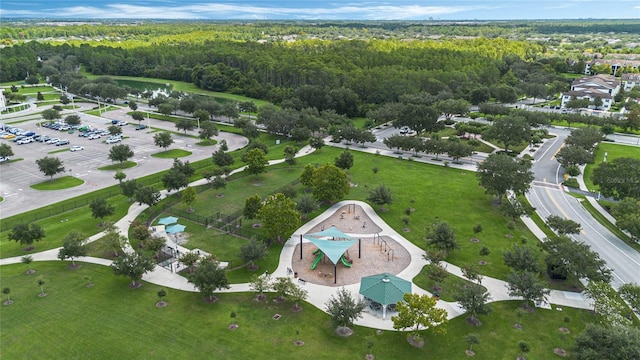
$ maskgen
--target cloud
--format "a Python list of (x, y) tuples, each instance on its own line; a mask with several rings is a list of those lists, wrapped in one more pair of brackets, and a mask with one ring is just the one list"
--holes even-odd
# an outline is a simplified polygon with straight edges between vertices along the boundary
[(177, 4), (173, 7), (171, 2), (160, 2), (156, 1), (147, 5), (136, 5), (125, 3), (113, 3), (102, 6), (72, 6), (55, 9), (29, 10), (19, 10), (5, 9), (0, 11), (4, 17), (21, 16), (33, 16), (71, 18), (105, 18), (178, 19), (251, 19), (259, 18), (272, 19), (340, 19), (385, 20), (419, 19), (466, 12), (477, 10), (487, 10), (487, 6), (476, 5), (472, 6), (433, 6), (411, 5), (393, 5), (393, 3), (367, 2), (357, 3), (327, 4), (317, 7), (310, 6), (304, 7), (270, 6), (266, 5), (209, 3)]

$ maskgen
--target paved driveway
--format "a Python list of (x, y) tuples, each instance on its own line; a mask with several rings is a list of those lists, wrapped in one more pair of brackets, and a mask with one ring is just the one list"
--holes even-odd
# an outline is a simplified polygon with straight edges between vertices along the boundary
[[(13, 159), (23, 158), (23, 160), (0, 165), (0, 194), (4, 199), (0, 207), (0, 216), (4, 218), (66, 199), (116, 184), (113, 171), (102, 171), (97, 168), (112, 164), (107, 155), (112, 145), (105, 144), (106, 137), (92, 140), (79, 136), (77, 131), (71, 134), (50, 129), (38, 127), (36, 123), (42, 119), (31, 110), (8, 118), (4, 118), (3, 122), (47, 136), (70, 140), (70, 144), (58, 147), (54, 145), (35, 143), (20, 145), (10, 140), (0, 140), (11, 145), (14, 153)], [(135, 154), (133, 159), (138, 165), (124, 171), (130, 180), (165, 170), (171, 167), (173, 160), (156, 158), (150, 155), (163, 150), (153, 144), (153, 133), (146, 130), (135, 131), (135, 121), (122, 128), (125, 139), (120, 143), (129, 145)], [(48, 179), (39, 171), (35, 161), (46, 156), (59, 157), (63, 162), (67, 173), (86, 181), (82, 185), (74, 188), (56, 191), (42, 191), (32, 190), (29, 186)], [(206, 147), (195, 145), (199, 140), (188, 137), (174, 136), (174, 142), (169, 149), (183, 149), (193, 153), (180, 159), (192, 162), (208, 158), (219, 147), (215, 146)], [(126, 115), (126, 109), (105, 113), (100, 117), (79, 113), (83, 124), (88, 124), (95, 128), (107, 129), (112, 119), (131, 120), (130, 116)], [(241, 148), (247, 144), (247, 140), (242, 136), (222, 132), (215, 139), (219, 141), (226, 139), (230, 150)], [(152, 127), (175, 131), (175, 124), (151, 119), (149, 123)], [(57, 153), (49, 153), (58, 150), (67, 149), (72, 145), (84, 146), (85, 150), (75, 152), (65, 151)], [(69, 114), (64, 112), (63, 117)], [(196, 131), (189, 133), (195, 135)]]

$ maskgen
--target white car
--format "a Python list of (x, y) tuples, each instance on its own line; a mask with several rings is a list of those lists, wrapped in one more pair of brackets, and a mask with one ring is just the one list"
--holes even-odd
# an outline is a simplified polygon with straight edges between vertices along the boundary
[(58, 138), (53, 138), (46, 141), (46, 144), (56, 144), (61, 140)]
[(76, 146), (71, 146), (70, 149), (71, 152), (79, 151), (84, 150), (84, 147), (82, 146), (74, 145)]
[(111, 144), (116, 143), (121, 141), (121, 139), (119, 138), (108, 138), (106, 141), (107, 144)]
[(97, 134), (93, 134), (89, 136), (88, 139), (90, 140), (97, 139), (101, 138), (101, 135)]
[(22, 144), (27, 144), (32, 142), (33, 140), (33, 138), (29, 137), (22, 139), (17, 142), (17, 144), (21, 145)]

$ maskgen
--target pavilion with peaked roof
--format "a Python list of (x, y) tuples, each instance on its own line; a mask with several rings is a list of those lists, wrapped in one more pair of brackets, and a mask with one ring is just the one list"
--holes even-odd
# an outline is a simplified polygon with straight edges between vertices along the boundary
[(382, 305), (383, 319), (385, 319), (387, 305), (396, 304), (403, 300), (404, 294), (413, 292), (411, 282), (408, 281), (388, 273), (383, 273), (360, 278), (361, 281), (359, 293), (368, 299)]
[[(357, 240), (341, 231), (334, 226), (333, 226), (328, 229), (316, 233), (312, 233), (304, 235), (304, 238), (310, 241), (326, 256), (327, 256), (334, 265), (334, 283), (337, 283), (337, 263), (340, 261), (344, 254)], [(300, 244), (300, 257), (302, 260), (302, 237), (301, 235)]]

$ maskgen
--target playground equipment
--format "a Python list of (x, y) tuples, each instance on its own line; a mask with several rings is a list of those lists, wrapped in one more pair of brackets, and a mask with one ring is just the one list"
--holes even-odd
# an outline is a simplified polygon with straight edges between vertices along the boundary
[[(314, 270), (323, 257), (324, 255), (323, 253), (319, 251), (319, 249), (315, 251), (319, 253), (318, 254), (316, 258), (312, 264), (311, 266), (311, 270)], [(314, 253), (315, 255), (315, 252)]]
[(340, 260), (343, 264), (344, 265), (347, 267), (351, 267), (352, 265), (352, 263), (347, 260), (343, 255), (340, 259)]

